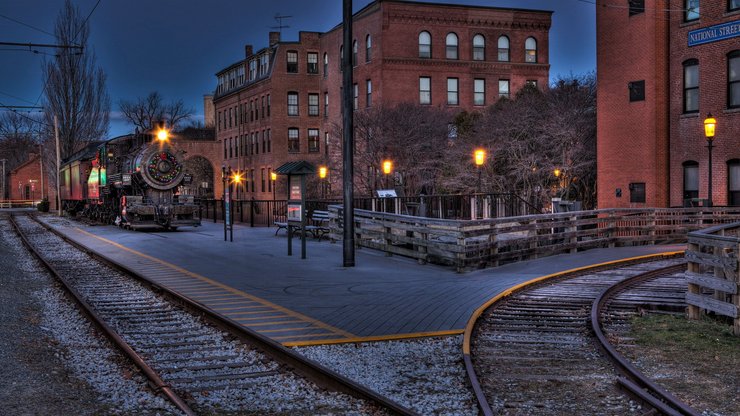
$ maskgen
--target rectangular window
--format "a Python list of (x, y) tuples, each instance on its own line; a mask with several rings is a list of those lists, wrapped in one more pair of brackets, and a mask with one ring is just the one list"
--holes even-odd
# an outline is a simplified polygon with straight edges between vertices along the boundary
[(369, 107), (372, 105), (372, 84), (371, 80), (366, 80), (366, 106)]
[(698, 164), (686, 162), (684, 165), (684, 189), (683, 196), (684, 200), (688, 200), (700, 197), (699, 196), (699, 177)]
[(692, 61), (689, 63), (684, 63), (684, 113), (693, 113), (699, 111), (699, 67), (698, 62)]
[(232, 126), (233, 116), (233, 108), (229, 108), (229, 128), (233, 127)]
[(329, 98), (328, 93), (327, 91), (324, 95), (324, 118), (327, 118), (328, 116), (328, 112)]
[(270, 95), (268, 93), (267, 98), (267, 117), (270, 117), (271, 101)]
[(431, 77), (420, 77), (419, 82), (420, 104), (427, 105), (431, 104)]
[(300, 151), (299, 134), (299, 128), (288, 128), (288, 151), (294, 153)]
[(299, 116), (298, 96), (298, 92), (288, 92), (287, 109), (287, 115), (292, 116)]
[(262, 117), (264, 120), (265, 114), (265, 98), (263, 95), (261, 98), (261, 111)]
[(629, 93), (629, 102), (641, 101), (645, 101), (645, 80), (639, 81), (633, 81), (628, 83)]
[(287, 51), (287, 57), (286, 55), (287, 65), (287, 72), (290, 73), (298, 73), (298, 53), (295, 51)]
[(359, 89), (358, 84), (353, 84), (353, 108), (354, 110), (358, 110), (359, 106), (358, 99), (359, 101)]
[(235, 155), (234, 155), (237, 159), (239, 156), (239, 138), (238, 136), (234, 138)]
[(630, 197), (630, 203), (646, 203), (646, 194), (645, 183), (629, 183)]
[(250, 152), (251, 154), (255, 154), (255, 151), (256, 133), (252, 132), (250, 136)]
[(265, 192), (266, 188), (265, 179), (265, 168), (261, 168), (261, 192)]
[(307, 73), (312, 74), (318, 74), (318, 53), (313, 52), (309, 52), (307, 55)]
[(255, 121), (254, 120), (254, 105), (253, 101), (250, 101), (249, 103), (250, 121), (251, 122)]
[(226, 159), (228, 158), (228, 154), (227, 145), (226, 139), (224, 139), (223, 141), (223, 145), (224, 157), (222, 158)]
[(326, 131), (324, 136), (325, 140), (325, 145), (324, 147), (325, 151), (325, 155), (329, 156), (328, 155), (329, 137), (329, 133), (327, 132)]
[(233, 156), (233, 139), (231, 138), (229, 138), (229, 158), (232, 158)]
[(740, 206), (740, 162), (736, 158), (734, 161), (728, 162), (728, 205), (733, 206)]
[(264, 76), (267, 75), (269, 68), (269, 59), (268, 61), (269, 56), (267, 54), (263, 54), (260, 58), (260, 76)]
[(740, 51), (735, 51), (728, 55), (728, 108), (740, 108)]
[(254, 177), (255, 179), (255, 174), (254, 169), (251, 169), (250, 172), (251, 191), (251, 192), (255, 192), (255, 182)]
[(268, 192), (272, 192), (272, 173), (271, 168), (267, 168), (267, 177), (269, 178), (268, 183)]
[(498, 90), (499, 94), (499, 97), (504, 97), (509, 98), (510, 96), (510, 81), (501, 79), (500, 81), (499, 79), (499, 86)]
[(262, 130), (261, 134), (262, 138), (262, 152), (265, 153), (266, 151), (266, 143), (265, 130)]
[(221, 117), (221, 113), (219, 110), (218, 115), (218, 129), (220, 132), (221, 128), (222, 121)]
[(485, 105), (485, 79), (474, 79), (474, 105), (480, 106)]
[(308, 94), (308, 115), (311, 116), (319, 116), (319, 95), (317, 94)]
[(311, 152), (319, 152), (319, 130), (317, 129), (308, 129), (308, 151)]
[(256, 79), (257, 73), (257, 61), (255, 60), (250, 60), (249, 63), (249, 80), (252, 81)]
[(267, 152), (270, 153), (271, 153), (271, 130), (269, 129), (267, 129)]
[(699, 19), (700, 15), (700, 0), (684, 0), (684, 21), (691, 21)]
[(458, 90), (458, 78), (447, 78), (447, 105), (459, 105)]
[(644, 0), (630, 0), (628, 1), (629, 7), (629, 16), (632, 16), (638, 14), (643, 13), (645, 8), (644, 5)]
[(260, 152), (259, 133), (259, 131), (258, 131), (254, 133), (254, 140), (255, 150), (255, 154), (259, 154)]
[(728, 3), (728, 11), (732, 11), (740, 9), (740, 0), (729, 0)]

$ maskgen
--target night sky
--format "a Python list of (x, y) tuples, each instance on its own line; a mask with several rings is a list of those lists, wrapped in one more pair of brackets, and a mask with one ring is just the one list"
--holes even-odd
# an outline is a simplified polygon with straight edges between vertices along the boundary
[[(282, 40), (297, 40), (299, 31), (326, 31), (341, 22), (342, 4), (341, 0), (281, 0), (263, 1), (241, 0), (101, 0), (97, 6), (98, 0), (73, 0), (84, 17), (90, 14), (91, 31), (88, 45), (97, 56), (97, 62), (108, 75), (107, 85), (112, 104), (110, 137), (131, 132), (132, 128), (118, 117), (118, 103), (120, 99), (132, 100), (157, 90), (167, 99), (182, 99), (201, 121), (203, 112), (202, 97), (214, 90), (216, 83), (215, 72), (243, 58), (245, 44), (253, 44), (256, 50), (267, 45), (268, 32), (274, 30), (276, 14), (293, 16), (283, 20)], [(570, 74), (583, 74), (595, 70), (595, 5), (586, 0), (445, 0), (444, 3), (524, 8), (554, 11), (550, 37), (550, 80)], [(0, 3), (0, 42), (56, 43), (53, 34), (56, 17), (63, 4), (63, 0), (5, 0)], [(53, 53), (52, 49), (38, 49), (38, 54), (19, 48), (0, 46), (0, 102), (4, 105), (38, 105), (43, 86), (41, 67), (45, 53)], [(357, 11), (371, 0), (354, 0), (353, 5)]]

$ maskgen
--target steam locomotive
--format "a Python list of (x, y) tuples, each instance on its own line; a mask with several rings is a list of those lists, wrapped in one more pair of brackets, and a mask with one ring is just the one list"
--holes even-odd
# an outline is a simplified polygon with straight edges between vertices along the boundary
[(181, 226), (200, 226), (199, 207), (195, 204), (193, 195), (177, 195), (179, 186), (193, 180), (185, 171), (183, 152), (170, 142), (166, 131), (160, 130), (159, 134), (139, 133), (121, 136), (107, 141), (92, 143), (68, 159), (60, 167), (60, 193), (63, 209), (71, 215), (80, 215), (105, 223), (111, 223), (127, 229), (153, 228), (174, 229)]

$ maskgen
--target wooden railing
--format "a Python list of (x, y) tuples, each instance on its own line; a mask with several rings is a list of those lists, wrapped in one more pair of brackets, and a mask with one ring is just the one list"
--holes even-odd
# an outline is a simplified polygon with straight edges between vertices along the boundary
[(40, 201), (29, 200), (0, 200), (0, 208), (32, 208)]
[(688, 234), (688, 248), (686, 252), (688, 263), (687, 278), (689, 283), (686, 297), (689, 319), (699, 319), (702, 310), (733, 318), (733, 334), (740, 336), (740, 270), (738, 256), (740, 256), (740, 223), (734, 224), (717, 226)]
[[(434, 219), (360, 210), (355, 210), (355, 241), (358, 246), (372, 248), (417, 259), (421, 263), (429, 262), (454, 266), (459, 271), (552, 255), (600, 247), (606, 247), (687, 242), (687, 233), (714, 225), (740, 221), (740, 207), (728, 208), (614, 209), (523, 216), (471, 221)], [(331, 206), (331, 239), (338, 240), (342, 239), (341, 206)]]

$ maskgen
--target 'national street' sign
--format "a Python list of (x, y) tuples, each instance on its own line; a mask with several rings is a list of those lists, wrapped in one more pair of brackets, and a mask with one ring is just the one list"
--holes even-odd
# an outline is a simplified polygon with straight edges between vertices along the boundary
[(740, 36), (740, 20), (726, 23), (690, 31), (688, 34), (688, 45), (689, 47), (713, 42)]

